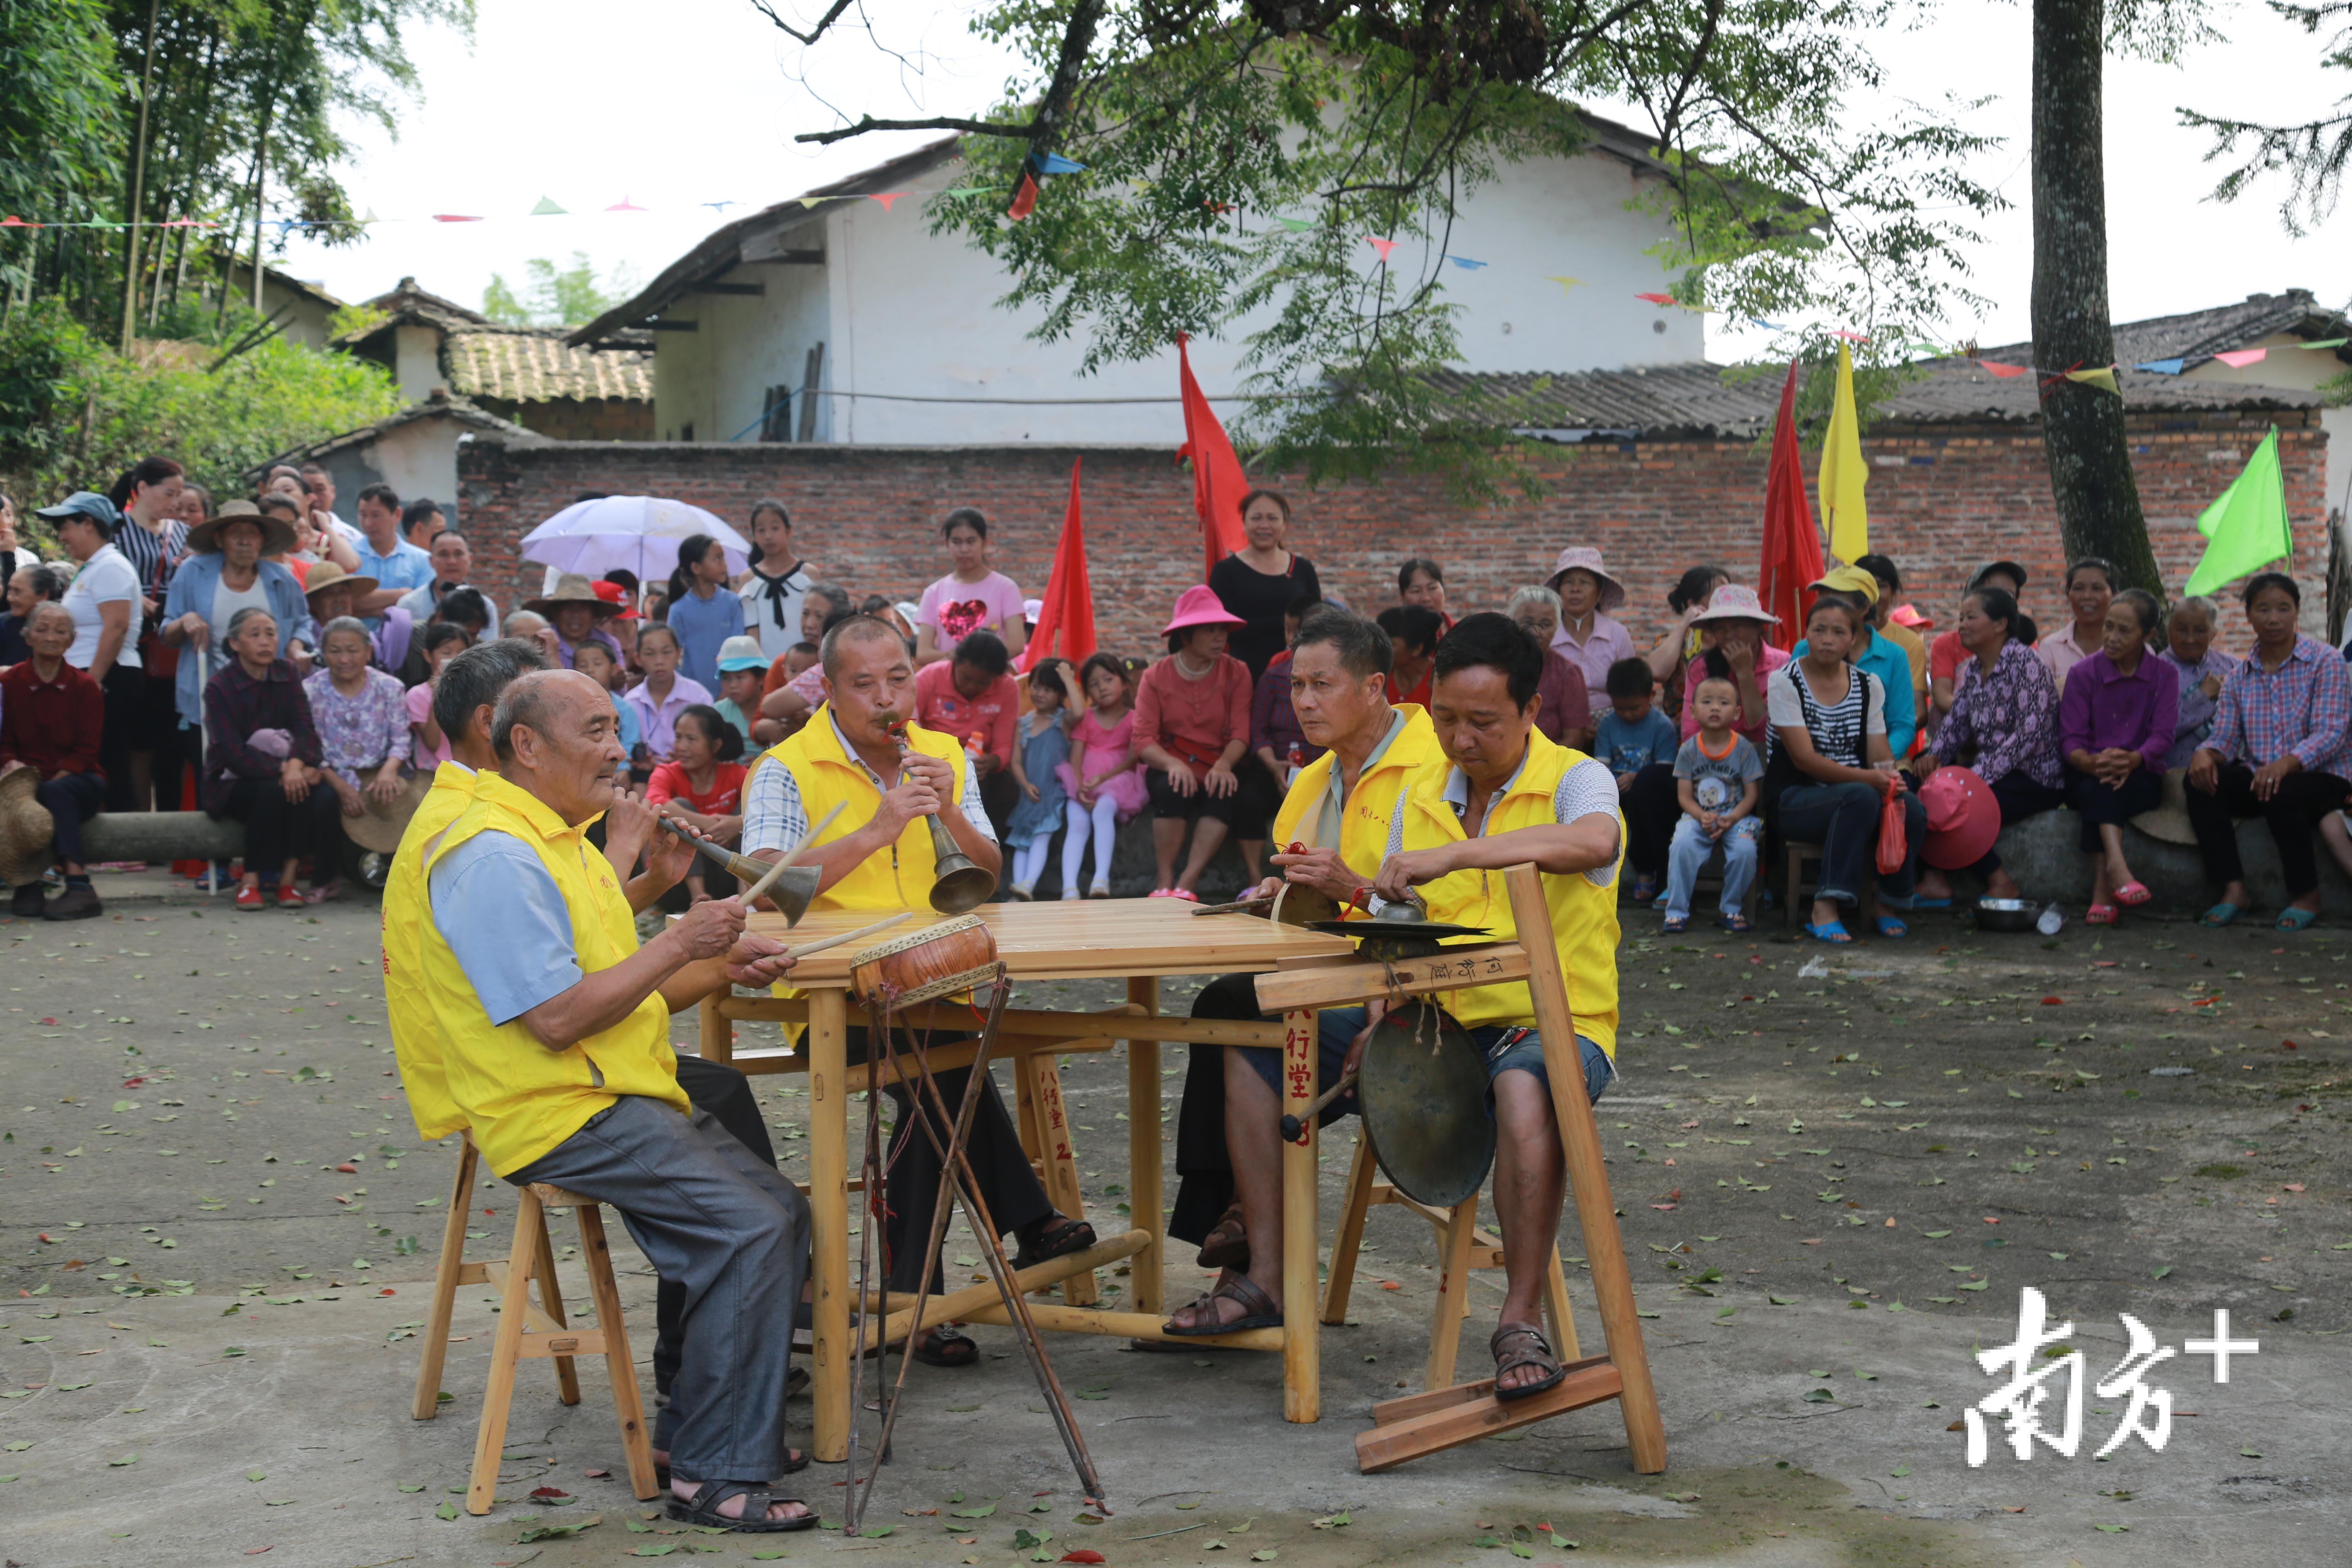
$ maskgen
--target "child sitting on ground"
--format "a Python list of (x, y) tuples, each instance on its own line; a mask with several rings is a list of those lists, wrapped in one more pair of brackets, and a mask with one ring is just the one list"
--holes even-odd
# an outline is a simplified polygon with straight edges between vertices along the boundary
[(1737, 685), (1727, 676), (1708, 674), (1700, 680), (1691, 698), (1699, 731), (1682, 744), (1673, 763), (1682, 814), (1671, 841), (1664, 931), (1670, 934), (1687, 931), (1696, 880), (1713, 849), (1722, 847), (1724, 863), (1718, 926), (1735, 932), (1750, 929), (1742, 908), (1759, 862), (1761, 820), (1758, 813), (1764, 766), (1753, 745), (1733, 728), (1742, 707)]
[[(1669, 784), (1679, 737), (1676, 724), (1654, 705), (1655, 679), (1645, 659), (1631, 656), (1610, 666), (1604, 686), (1612, 710), (1599, 718), (1592, 754), (1615, 773), (1627, 820), (1626, 859), (1633, 873), (1633, 900), (1645, 905), (1655, 897), (1674, 824)], [(1655, 775), (1637, 791), (1636, 780), (1647, 771)]]

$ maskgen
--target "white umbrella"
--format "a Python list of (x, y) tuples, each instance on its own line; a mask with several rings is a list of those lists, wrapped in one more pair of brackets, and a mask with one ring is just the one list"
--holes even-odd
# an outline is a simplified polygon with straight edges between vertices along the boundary
[(558, 571), (583, 574), (594, 579), (614, 569), (630, 569), (641, 581), (667, 579), (677, 565), (677, 545), (690, 535), (707, 534), (722, 544), (730, 574), (748, 570), (750, 542), (716, 515), (685, 502), (656, 497), (613, 496), (573, 504), (531, 531), (520, 543), (520, 555)]

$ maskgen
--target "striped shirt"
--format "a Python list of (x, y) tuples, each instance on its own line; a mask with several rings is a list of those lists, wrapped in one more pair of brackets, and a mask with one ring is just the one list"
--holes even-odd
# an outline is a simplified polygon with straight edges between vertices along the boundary
[[(748, 855), (765, 849), (782, 849), (799, 844), (809, 831), (809, 821), (798, 782), (790, 768), (764, 757), (753, 763), (743, 796), (744, 818), (740, 850)], [(997, 836), (982, 803), (977, 769), (968, 766), (959, 808), (980, 836), (994, 843)], [(828, 711), (844, 752), (883, 794), (892, 787), (857, 756)]]
[(2246, 658), (2222, 687), (2215, 726), (2204, 744), (2226, 760), (2261, 767), (2292, 751), (2306, 771), (2352, 776), (2352, 674), (2335, 648), (2300, 634), (2292, 651), (2276, 670), (2264, 670), (2259, 651)]
[(1792, 659), (1769, 676), (1767, 692), (1770, 747), (1778, 750), (1780, 728), (1805, 728), (1817, 752), (1828, 762), (1857, 769), (1868, 767), (1867, 736), (1886, 734), (1884, 685), (1860, 668), (1848, 665), (1847, 690), (1836, 703), (1827, 705), (1817, 699), (1804, 678), (1801, 660)]

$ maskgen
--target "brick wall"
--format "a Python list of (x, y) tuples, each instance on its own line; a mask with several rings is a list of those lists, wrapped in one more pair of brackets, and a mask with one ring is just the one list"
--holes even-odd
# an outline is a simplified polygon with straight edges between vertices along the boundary
[[(460, 450), (464, 520), (483, 579), (504, 592), (538, 589), (541, 572), (518, 561), (516, 542), (583, 490), (662, 494), (698, 504), (741, 526), (756, 498), (781, 496), (795, 517), (795, 543), (824, 579), (909, 599), (947, 567), (936, 520), (953, 505), (979, 505), (992, 521), (992, 560), (1036, 597), (1048, 575), (1074, 455), (1082, 457), (1085, 521), (1097, 620), (1107, 647), (1150, 655), (1173, 597), (1201, 578), (1201, 552), (1188, 478), (1164, 448), (920, 448), (798, 445), (519, 443), (477, 438)], [(1545, 498), (1517, 506), (1465, 509), (1429, 481), (1402, 479), (1310, 492), (1292, 479), (1294, 547), (1316, 563), (1326, 591), (1370, 610), (1394, 602), (1394, 565), (1403, 556), (1427, 553), (1444, 563), (1454, 610), (1499, 608), (1512, 585), (1543, 579), (1564, 543), (1596, 544), (1630, 592), (1621, 616), (1644, 646), (1664, 619), (1664, 593), (1684, 566), (1713, 560), (1749, 583), (1756, 577), (1766, 461), (1754, 447), (1737, 441), (1647, 440), (1544, 449)], [(1916, 429), (1870, 437), (1872, 544), (1901, 564), (1908, 597), (1947, 626), (1968, 572), (1988, 558), (2012, 557), (2031, 569), (2025, 608), (2047, 627), (2063, 621), (2060, 537), (2037, 431), (1989, 424)], [(2193, 520), (2237, 473), (2274, 416), (2133, 416), (2138, 486), (2168, 584), (2182, 583), (2202, 547)], [(2326, 556), (2323, 499), (2326, 437), (2314, 416), (2280, 415), (2282, 456), (2307, 610), (2317, 611)]]

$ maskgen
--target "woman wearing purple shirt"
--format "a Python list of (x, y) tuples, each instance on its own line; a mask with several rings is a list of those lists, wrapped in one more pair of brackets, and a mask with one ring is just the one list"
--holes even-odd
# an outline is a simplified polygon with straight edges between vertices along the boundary
[(2161, 610), (2150, 594), (2130, 588), (2113, 595), (2106, 610), (2101, 648), (2074, 664), (2064, 681), (2060, 717), (2060, 747), (2065, 760), (2067, 796), (2081, 818), (2080, 849), (2095, 857), (2093, 895), (2085, 923), (2113, 925), (2120, 906), (2143, 905), (2153, 894), (2131, 872), (2123, 853), (2122, 825), (2160, 805), (2166, 758), (2173, 741), (2179, 716), (2179, 670), (2147, 651), (2147, 639), (2158, 625)]
[[(1923, 782), (1944, 762), (1964, 763), (1986, 781), (2000, 806), (2002, 827), (2064, 803), (2058, 741), (2058, 698), (2050, 673), (2019, 633), (2027, 626), (2012, 595), (1986, 586), (1964, 597), (1956, 630), (1969, 658), (1959, 667), (1956, 695), (1933, 752), (1920, 753), (1915, 772)], [(1985, 879), (1988, 897), (2020, 898), (2020, 888), (2002, 868), (1997, 849), (1990, 849), (1969, 868)], [(1920, 906), (1948, 907), (1949, 883), (1941, 872), (1929, 868), (1920, 874)]]

